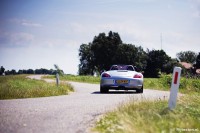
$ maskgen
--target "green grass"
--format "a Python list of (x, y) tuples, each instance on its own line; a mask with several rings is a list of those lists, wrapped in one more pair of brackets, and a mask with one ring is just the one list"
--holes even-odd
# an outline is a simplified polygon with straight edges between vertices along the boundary
[[(152, 133), (185, 132), (186, 130), (196, 132), (200, 132), (200, 79), (189, 79), (182, 77), (180, 82), (180, 86), (179, 91), (186, 94), (186, 95), (182, 97), (178, 101), (176, 108), (172, 111), (168, 109), (168, 101), (145, 101), (145, 99), (141, 102), (134, 100), (129, 103), (124, 105), (120, 105), (118, 109), (113, 111), (106, 114), (98, 120), (95, 127), (92, 130), (96, 132), (103, 133)], [(162, 90), (169, 91), (170, 89), (172, 79), (172, 75), (162, 75), (161, 78), (144, 78), (144, 88)], [(64, 80), (80, 82), (95, 83), (99, 84), (100, 80), (100, 77), (84, 76), (78, 76), (66, 75), (60, 79)], [(50, 78), (56, 78), (51, 76)]]
[[(162, 75), (161, 78), (144, 78), (144, 88), (152, 89), (161, 90), (169, 91), (171, 86), (172, 76), (173, 75)], [(182, 77), (180, 82), (180, 86), (179, 91), (182, 93), (187, 93), (192, 91), (193, 92), (199, 92), (200, 90), (200, 80), (198, 79), (189, 79)], [(66, 75), (62, 76), (64, 77), (60, 76), (61, 81), (62, 80), (69, 81), (82, 82), (86, 83), (99, 84), (100, 82), (100, 77), (88, 76), (82, 76)], [(42, 78), (48, 78), (55, 79), (55, 76), (46, 76)]]
[[(145, 99), (141, 102), (134, 100), (127, 104), (120, 106), (116, 111), (110, 112), (105, 115), (97, 122), (95, 127), (93, 130), (97, 132), (104, 133), (136, 133), (140, 132), (145, 133), (155, 133), (182, 132), (189, 131), (196, 132), (200, 132), (200, 79), (187, 79), (182, 77), (180, 82), (180, 86), (179, 90), (181, 93), (185, 93), (185, 95), (181, 97), (178, 101), (176, 108), (172, 111), (168, 109), (168, 101), (146, 101)], [(145, 88), (164, 90), (169, 91), (171, 85), (172, 77), (171, 75), (162, 75), (162, 78), (144, 78), (144, 84)]]
[(168, 104), (167, 101), (157, 101), (151, 102), (145, 101), (141, 102), (133, 101), (128, 104), (124, 105), (122, 105), (116, 110), (112, 112), (110, 112), (105, 115), (97, 122), (95, 128), (92, 130), (101, 133), (156, 133), (160, 133), (179, 132), (184, 130), (188, 130), (199, 131), (200, 133), (200, 95), (196, 93), (195, 94), (182, 97), (178, 102), (177, 106), (176, 107), (173, 111), (171, 111), (167, 108)]
[(11, 99), (24, 98), (43, 97), (52, 96), (65, 95), (72, 91), (73, 91), (73, 87), (70, 84), (62, 83), (57, 87), (55, 83), (48, 83), (44, 81), (31, 79), (26, 78), (27, 75), (19, 75), (15, 76), (0, 76), (0, 99)]
[[(65, 76), (60, 76), (60, 80), (68, 81), (81, 82), (86, 83), (99, 84), (100, 82), (100, 77), (88, 76), (82, 76), (68, 75), (63, 75)], [(43, 76), (42, 78), (46, 79), (45, 78), (55, 79), (55, 76)]]
[[(169, 91), (171, 86), (172, 79), (172, 75), (162, 75), (161, 78), (145, 78), (144, 80), (144, 84), (145, 88), (161, 90), (164, 90)], [(180, 83), (179, 90), (181, 93), (196, 92), (200, 92), (200, 79), (191, 79), (190, 77), (190, 79), (183, 77), (181, 77)]]

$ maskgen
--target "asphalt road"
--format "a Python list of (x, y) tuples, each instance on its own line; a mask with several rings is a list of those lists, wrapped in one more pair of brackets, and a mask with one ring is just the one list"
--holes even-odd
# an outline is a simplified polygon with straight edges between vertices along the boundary
[[(117, 107), (131, 100), (154, 100), (168, 98), (170, 92), (144, 89), (144, 94), (135, 93), (134, 91), (130, 92), (118, 91), (113, 91), (107, 94), (100, 94), (99, 89), (99, 85), (95, 84), (79, 83), (73, 82), (69, 82), (74, 86), (75, 92), (68, 95), (58, 96), (39, 98), (17, 99), (13, 100), (0, 100), (0, 133), (86, 133), (91, 132), (90, 129), (94, 124), (97, 118), (104, 113), (112, 110)], [(40, 79), (40, 75), (34, 75), (36, 76), (31, 76), (31, 78)], [(48, 82), (52, 82), (52, 80), (47, 80)]]

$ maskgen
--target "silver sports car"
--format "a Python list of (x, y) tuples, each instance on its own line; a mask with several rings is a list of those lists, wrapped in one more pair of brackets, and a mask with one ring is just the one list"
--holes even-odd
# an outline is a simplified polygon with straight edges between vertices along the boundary
[(100, 91), (102, 93), (106, 93), (110, 90), (108, 89), (121, 90), (136, 90), (137, 93), (143, 93), (143, 77), (142, 73), (136, 72), (133, 66), (131, 65), (113, 65), (110, 69), (109, 71), (106, 71), (101, 74)]

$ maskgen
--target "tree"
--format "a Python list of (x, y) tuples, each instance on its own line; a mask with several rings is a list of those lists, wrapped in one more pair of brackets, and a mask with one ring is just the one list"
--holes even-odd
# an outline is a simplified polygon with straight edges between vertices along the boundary
[(0, 75), (3, 75), (5, 71), (5, 68), (2, 66), (1, 65), (0, 71)]
[(93, 62), (94, 58), (91, 50), (91, 43), (87, 44), (89, 45), (85, 44), (82, 44), (79, 49), (80, 64), (79, 65), (79, 75), (86, 75), (88, 74), (93, 75), (94, 73), (95, 68), (94, 65), (94, 60)]
[(80, 64), (79, 65), (79, 74), (82, 75), (88, 75), (86, 74), (92, 75), (95, 73), (99, 73), (103, 70), (107, 70), (114, 64), (126, 64), (137, 65), (139, 69), (144, 69), (146, 66), (146, 60), (147, 56), (145, 51), (140, 47), (131, 44), (127, 44), (123, 43), (121, 39), (119, 34), (114, 32), (110, 31), (107, 36), (105, 33), (101, 33), (97, 36), (95, 36), (92, 42), (88, 44), (82, 44), (79, 49)]
[(117, 50), (116, 49), (116, 54), (114, 58), (115, 62), (114, 60), (113, 64), (130, 64), (134, 66), (137, 66), (138, 70), (142, 70), (146, 67), (147, 61), (146, 63), (147, 56), (145, 51), (140, 46), (138, 47), (134, 45), (130, 44), (120, 44)]
[(11, 71), (7, 70), (6, 72), (5, 70), (5, 75), (10, 75), (11, 73)]
[(52, 75), (56, 75), (56, 70), (50, 69), (49, 74)]
[(183, 51), (176, 54), (176, 55), (179, 61), (180, 60), (182, 62), (193, 63), (191, 64), (195, 63), (197, 56), (197, 54), (195, 52), (191, 51), (185, 51), (183, 52)]
[(17, 73), (15, 69), (12, 69), (11, 72), (12, 75), (16, 75)]
[(168, 74), (172, 73), (175, 66), (180, 66), (181, 68), (181, 65), (179, 64), (177, 59), (170, 59), (168, 63), (167, 61), (167, 63), (163, 65), (163, 69), (162, 72)]
[(91, 49), (92, 53), (91, 53), (93, 58), (92, 61), (93, 59), (94, 68), (96, 68), (98, 72), (104, 69), (108, 70), (110, 67), (112, 63), (113, 65), (116, 61), (115, 55), (116, 57), (117, 52), (116, 52), (120, 44), (122, 44), (122, 41), (118, 33), (117, 33), (110, 31), (107, 37), (105, 33), (101, 33), (96, 37), (95, 35), (93, 42), (91, 44)]
[(32, 69), (28, 69), (27, 72), (27, 74), (34, 74), (34, 70)]
[(23, 70), (18, 70), (18, 74), (23, 74)]
[(27, 70), (24, 69), (22, 70), (23, 74), (27, 74)]
[(147, 62), (147, 66), (144, 73), (146, 77), (152, 77), (156, 78), (159, 77), (160, 73), (159, 75), (159, 72), (165, 72), (166, 68), (165, 70), (165, 65), (166, 67), (167, 63), (171, 61), (171, 58), (162, 50), (151, 50), (153, 51), (148, 51), (147, 55), (148, 57)]
[(198, 55), (197, 54), (196, 63), (196, 68), (199, 69), (200, 67), (200, 51)]

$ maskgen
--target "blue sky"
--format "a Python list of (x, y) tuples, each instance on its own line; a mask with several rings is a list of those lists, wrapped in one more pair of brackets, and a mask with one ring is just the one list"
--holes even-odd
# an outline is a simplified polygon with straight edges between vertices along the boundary
[(103, 32), (108, 33), (110, 30), (119, 33), (123, 42), (142, 46), (146, 51), (146, 48), (153, 49), (161, 49), (161, 32), (162, 34), (162, 48), (167, 54), (173, 58), (175, 57), (177, 52), (190, 50), (196, 52), (200, 52), (200, 0), (0, 0), (0, 65), (2, 65), (8, 70), (15, 69), (15, 70), (24, 69), (30, 69), (45, 68), (49, 69), (54, 68), (53, 65), (56, 64), (66, 73), (77, 74), (79, 61), (78, 50), (82, 43), (88, 43), (92, 41), (95, 35)]

